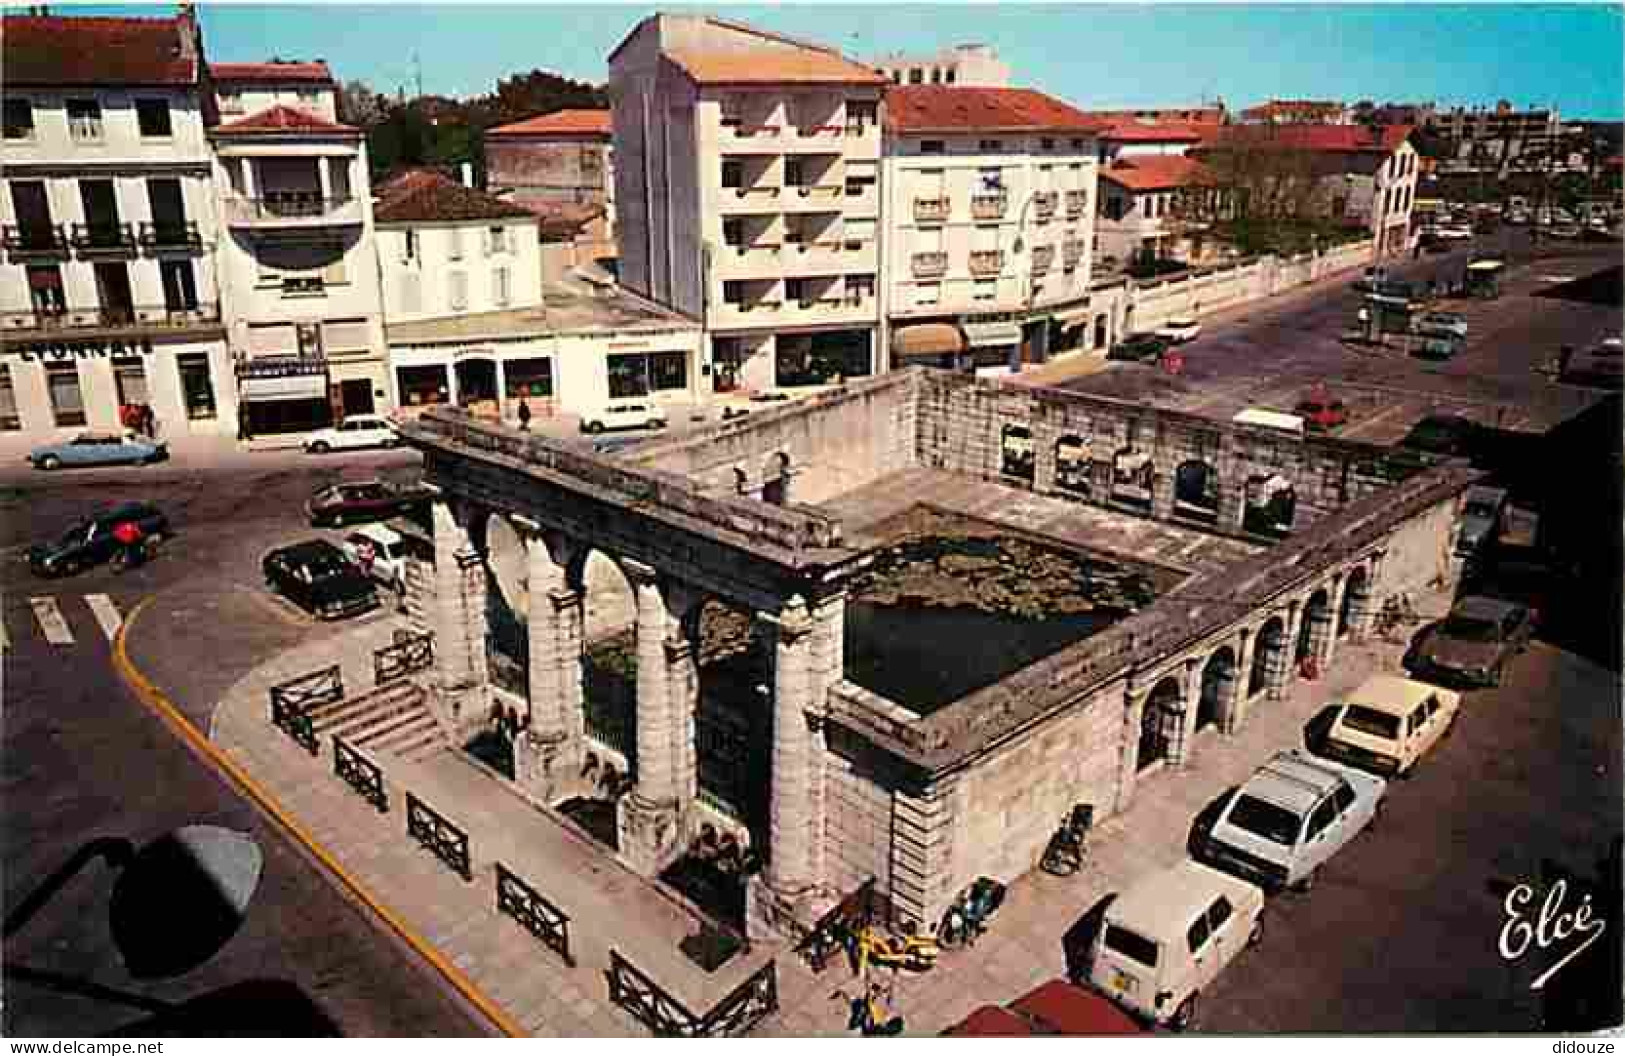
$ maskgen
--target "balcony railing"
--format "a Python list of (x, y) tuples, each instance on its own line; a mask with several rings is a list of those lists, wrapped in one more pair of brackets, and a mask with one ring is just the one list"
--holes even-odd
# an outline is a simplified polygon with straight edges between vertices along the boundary
[(122, 222), (76, 223), (72, 226), (72, 244), (79, 255), (122, 255), (133, 254), (136, 248), (136, 242), (133, 225)]
[(3, 243), (5, 251), (13, 259), (36, 259), (67, 256), (68, 242), (62, 225), (58, 224), (43, 225), (5, 225), (3, 232)]
[(142, 222), (140, 226), (140, 244), (150, 249), (200, 249), (202, 245), (201, 235), (195, 221), (185, 220), (163, 221)]
[(1087, 191), (1067, 191), (1066, 196), (1066, 211), (1068, 219), (1077, 219), (1083, 215), (1087, 204)]
[(729, 130), (734, 137), (741, 138), (753, 138), (759, 136), (778, 136), (782, 131), (782, 126), (776, 123), (757, 120), (748, 121), (741, 118), (731, 117), (723, 117), (722, 122), (723, 127)]
[(7, 330), (38, 330), (52, 333), (107, 330), (171, 330), (220, 325), (220, 313), (218, 303), (200, 303), (190, 307), (161, 305), (109, 306), (90, 308), (64, 308), (59, 310), (10, 312), (0, 313)]
[(946, 274), (948, 258), (946, 252), (915, 253), (912, 258), (912, 264), (913, 274), (917, 277), (931, 277)]
[(950, 211), (950, 202), (948, 198), (940, 197), (936, 198), (915, 198), (914, 203), (914, 214), (916, 222), (941, 222), (946, 220)]
[(1054, 256), (1054, 246), (1041, 246), (1032, 248), (1032, 271), (1036, 274), (1046, 273), (1052, 265)]
[(1049, 221), (1054, 215), (1058, 200), (1057, 192), (1043, 192), (1034, 195), (1033, 204), (1036, 222), (1043, 223)]
[(254, 198), (236, 197), (227, 199), (226, 208), (228, 219), (236, 223), (277, 223), (291, 221), (359, 222), (361, 218), (357, 198), (324, 198), (319, 194), (299, 192), (281, 192)]
[(972, 251), (969, 258), (969, 266), (972, 274), (981, 276), (998, 274), (1002, 269), (1004, 256), (1002, 251)]
[(1084, 243), (1079, 240), (1070, 240), (1063, 244), (1063, 263), (1068, 266), (1073, 266), (1080, 262), (1084, 251)]
[(971, 202), (973, 218), (980, 220), (998, 219), (1004, 216), (1008, 207), (1008, 196), (1002, 192), (997, 194), (982, 194), (974, 195)]

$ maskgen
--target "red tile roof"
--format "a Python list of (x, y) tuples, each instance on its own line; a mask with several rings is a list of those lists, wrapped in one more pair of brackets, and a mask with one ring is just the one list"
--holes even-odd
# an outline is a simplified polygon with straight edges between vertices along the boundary
[(890, 131), (907, 134), (973, 132), (1056, 132), (1095, 133), (1104, 127), (1104, 123), (1067, 104), (1032, 89), (932, 85), (888, 86), (885, 95), (886, 124)]
[(487, 129), (484, 135), (497, 137), (546, 136), (610, 136), (613, 130), (611, 113), (607, 110), (587, 109), (566, 109)]
[(6, 14), (0, 26), (0, 63), (6, 84), (14, 86), (187, 85), (197, 82), (197, 62), (182, 45), (183, 33), (192, 33), (191, 19), (163, 18), (28, 16)]
[(1099, 137), (1106, 142), (1139, 143), (1159, 142), (1190, 143), (1201, 142), (1214, 126), (1206, 126), (1201, 129), (1189, 124), (1168, 122), (1150, 123), (1138, 121), (1121, 121), (1112, 123)]
[(1092, 110), (1087, 113), (1108, 123), (1141, 122), (1155, 121), (1169, 124), (1182, 123), (1204, 126), (1224, 124), (1226, 112), (1222, 105), (1177, 107), (1148, 107), (1133, 109)]
[(340, 135), (350, 137), (360, 136), (360, 130), (352, 126), (331, 122), (310, 112), (283, 104), (278, 104), (233, 122), (222, 124), (211, 131), (212, 136), (259, 135)]
[(1252, 125), (1228, 126), (1216, 132), (1201, 149), (1221, 149), (1228, 144), (1242, 144), (1253, 146), (1332, 153), (1392, 153), (1406, 141), (1413, 131), (1413, 126), (1405, 125), (1387, 126), (1375, 130), (1359, 125), (1289, 124), (1285, 125)]
[(208, 63), (211, 76), (216, 82), (289, 82), (333, 84), (335, 80), (325, 61), (318, 60), (313, 62), (227, 63), (214, 62)]
[(846, 59), (832, 52), (807, 48), (764, 48), (730, 52), (682, 49), (666, 49), (664, 56), (696, 84), (887, 84), (886, 78), (877, 71)]
[(540, 218), (540, 236), (545, 241), (565, 241), (573, 239), (581, 233), (590, 222), (606, 214), (607, 210), (604, 206), (590, 203), (576, 204), (559, 203), (555, 204), (539, 204), (531, 207), (531, 211)]
[(520, 218), (534, 219), (533, 213), (515, 204), (460, 184), (439, 173), (428, 170), (415, 170), (403, 174), (377, 189), (374, 216), (376, 223), (452, 222)]
[(1098, 176), (1135, 192), (1166, 190), (1187, 186), (1218, 185), (1217, 176), (1201, 163), (1186, 157), (1174, 155), (1153, 155), (1124, 158), (1101, 170)]

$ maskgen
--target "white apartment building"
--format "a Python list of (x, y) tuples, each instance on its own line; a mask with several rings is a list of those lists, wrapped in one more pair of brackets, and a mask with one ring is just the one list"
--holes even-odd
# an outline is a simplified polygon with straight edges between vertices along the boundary
[(998, 59), (995, 49), (987, 44), (964, 44), (951, 47), (929, 56), (912, 56), (896, 53), (875, 61), (872, 65), (893, 83), (902, 85), (941, 84), (974, 87), (1007, 87), (1010, 77), (1010, 67)]
[(1094, 235), (1099, 122), (1064, 103), (1031, 89), (924, 86), (891, 87), (886, 93), (884, 310), (891, 332), (890, 349), (895, 360), (1002, 373), (1089, 344), (1091, 244)]
[(119, 429), (122, 406), (142, 404), (152, 407), (163, 434), (235, 431), (237, 410), (215, 261), (220, 232), (213, 196), (200, 34), (189, 8), (169, 18), (77, 18), (5, 15), (3, 25), (5, 193), (0, 198), (4, 256), (0, 260), (0, 430), (21, 430), (47, 439), (86, 428)]
[(338, 122), (335, 78), (323, 60), (305, 62), (275, 60), (264, 63), (209, 63), (209, 74), (221, 121), (229, 122), (282, 105), (293, 107), (331, 122)]
[(1180, 155), (1129, 155), (1101, 170), (1098, 214), (1096, 224), (1096, 258), (1105, 265), (1121, 265), (1139, 257), (1180, 258), (1191, 264), (1203, 262), (1194, 251), (1200, 234), (1219, 211), (1219, 202), (1224, 196), (1215, 175), (1198, 162)]
[(833, 51), (712, 17), (656, 15), (642, 20), (610, 55), (620, 281), (659, 304), (702, 321), (711, 346), (703, 367), (717, 391), (812, 384), (875, 371), (880, 311), (878, 295), (881, 133), (879, 115), (883, 77)]
[(220, 272), (227, 288), (226, 319), (237, 364), (241, 413), (250, 435), (307, 431), (346, 415), (386, 410), (396, 404), (388, 367), (365, 142), (360, 131), (294, 105), (277, 103), (210, 130), (215, 153), (215, 179), (222, 217)]

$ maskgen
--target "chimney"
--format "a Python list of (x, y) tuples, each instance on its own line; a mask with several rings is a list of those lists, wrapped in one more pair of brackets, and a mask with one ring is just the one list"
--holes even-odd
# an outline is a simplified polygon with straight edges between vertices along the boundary
[(473, 188), (473, 167), (471, 162), (461, 162), (460, 169), (460, 177), (462, 184), (466, 187)]
[(178, 35), (176, 56), (186, 62), (198, 62), (201, 55), (201, 31), (196, 19), (194, 4), (185, 0), (179, 3), (176, 19)]

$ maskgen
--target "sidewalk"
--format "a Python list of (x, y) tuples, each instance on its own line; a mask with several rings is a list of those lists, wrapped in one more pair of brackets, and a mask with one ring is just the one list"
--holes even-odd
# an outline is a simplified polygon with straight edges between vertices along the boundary
[[(278, 656), (239, 681), (218, 704), (208, 735), (256, 778), (350, 873), (465, 972), (477, 987), (536, 1035), (643, 1036), (646, 1029), (609, 1001), (605, 971), (612, 945), (696, 1013), (703, 1013), (769, 959), (776, 959), (781, 1010), (758, 1025), (757, 1035), (834, 1036), (845, 1034), (846, 1007), (830, 995), (856, 986), (842, 963), (816, 977), (783, 943), (757, 943), (708, 977), (680, 953), (677, 943), (700, 928), (700, 918), (648, 882), (625, 870), (585, 837), (531, 804), (462, 753), (446, 750), (416, 763), (376, 753), (389, 785), (390, 812), (380, 815), (333, 775), (330, 745), (314, 759), (268, 722), (268, 686), (332, 663), (340, 663), (350, 697), (371, 687), (371, 650), (389, 642), (396, 619), (357, 624)], [(1377, 670), (1396, 670), (1401, 647), (1381, 642), (1356, 645), (1343, 641), (1328, 676), (1314, 683), (1296, 681), (1283, 701), (1256, 703), (1248, 724), (1230, 739), (1208, 730), (1198, 735), (1187, 768), (1143, 776), (1131, 808), (1091, 833), (1089, 859), (1079, 875), (1063, 880), (1035, 871), (1013, 882), (1004, 908), (987, 936), (971, 950), (946, 952), (933, 972), (896, 978), (895, 1006), (914, 1035), (935, 1035), (982, 1004), (1005, 1002), (1066, 970), (1060, 939), (1077, 918), (1101, 897), (1183, 857), (1193, 817), (1278, 749), (1300, 745), (1303, 725), (1331, 699)], [(570, 916), (573, 969), (495, 908), (493, 863), (501, 860)], [(475, 881), (466, 884), (405, 834), (406, 788), (467, 832)]]

